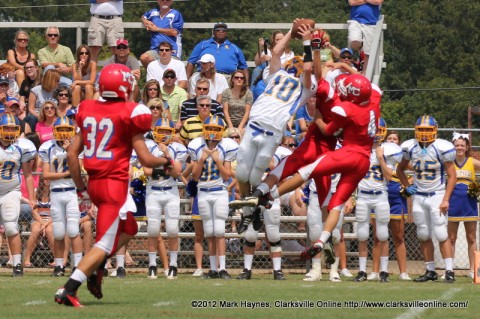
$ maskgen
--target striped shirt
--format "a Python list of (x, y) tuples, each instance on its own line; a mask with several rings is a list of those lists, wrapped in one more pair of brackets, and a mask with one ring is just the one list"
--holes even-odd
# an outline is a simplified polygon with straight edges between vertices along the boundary
[[(197, 115), (197, 116), (189, 118), (184, 122), (180, 130), (180, 137), (184, 140), (188, 142), (202, 135), (203, 127), (203, 122), (201, 118)], [(224, 131), (224, 138), (226, 133), (227, 132)], [(224, 130), (225, 130), (227, 129), (224, 125)]]
[[(197, 116), (198, 114), (196, 99), (197, 98), (192, 98), (194, 99), (189, 99), (183, 102), (181, 108), (180, 120), (183, 122), (190, 118)], [(217, 115), (224, 119), (223, 108), (223, 107), (220, 103), (215, 100), (212, 100), (211, 105), (211, 114), (213, 115)]]

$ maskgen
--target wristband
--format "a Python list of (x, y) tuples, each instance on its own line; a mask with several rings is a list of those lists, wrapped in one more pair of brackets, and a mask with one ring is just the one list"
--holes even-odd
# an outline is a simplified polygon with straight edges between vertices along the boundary
[(303, 61), (306, 62), (312, 62), (313, 60), (312, 56), (312, 52), (310, 42), (308, 45), (304, 45), (304, 56)]
[(303, 45), (306, 46), (310, 46), (311, 42), (311, 40), (303, 40)]

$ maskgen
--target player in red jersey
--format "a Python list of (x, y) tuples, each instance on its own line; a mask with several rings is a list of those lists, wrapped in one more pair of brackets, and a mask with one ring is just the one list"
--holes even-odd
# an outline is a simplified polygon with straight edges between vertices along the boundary
[[(82, 102), (78, 108), (76, 119), (79, 130), (67, 154), (69, 170), (76, 186), (80, 204), (85, 204), (90, 201), (98, 207), (96, 235), (96, 244), (82, 260), (65, 285), (56, 292), (55, 302), (68, 306), (81, 307), (77, 294), (77, 290), (83, 282), (87, 281), (88, 290), (98, 299), (102, 298), (101, 285), (105, 260), (131, 239), (137, 233), (137, 226), (132, 213), (135, 209), (135, 204), (129, 193), (129, 161), (134, 148), (142, 165), (153, 168), (153, 174), (160, 174), (169, 167), (170, 161), (164, 157), (155, 157), (148, 151), (143, 134), (150, 130), (152, 120), (150, 111), (145, 105), (129, 102), (133, 89), (134, 78), (127, 66), (112, 64), (103, 68), (99, 78), (99, 91), (103, 99), (97, 101), (89, 100)], [(83, 181), (78, 156), (84, 150), (84, 166), (89, 176), (88, 191)]]

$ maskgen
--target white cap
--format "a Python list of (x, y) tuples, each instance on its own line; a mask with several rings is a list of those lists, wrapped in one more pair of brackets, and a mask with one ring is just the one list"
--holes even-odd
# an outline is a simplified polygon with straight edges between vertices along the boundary
[(200, 59), (198, 62), (203, 63), (215, 63), (215, 59), (213, 55), (209, 54), (204, 54)]

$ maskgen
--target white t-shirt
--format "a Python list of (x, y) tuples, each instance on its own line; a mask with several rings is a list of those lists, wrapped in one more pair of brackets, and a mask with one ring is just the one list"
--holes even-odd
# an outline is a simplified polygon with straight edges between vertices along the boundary
[[(210, 84), (209, 95), (213, 100), (218, 100), (218, 95), (220, 95), (229, 87), (226, 79), (223, 74), (215, 73), (215, 78), (213, 83), (212, 80), (208, 79)], [(195, 97), (195, 87), (197, 82), (200, 78), (200, 73), (198, 72), (193, 74), (189, 81), (188, 92), (192, 97)]]
[(160, 84), (161, 87), (164, 84), (163, 77), (165, 70), (170, 69), (174, 70), (177, 78), (175, 83), (177, 86), (179, 81), (187, 81), (187, 78), (184, 63), (179, 60), (172, 58), (167, 65), (162, 64), (159, 59), (151, 62), (150, 62), (147, 68), (147, 72), (146, 81), (153, 79), (157, 80)]

